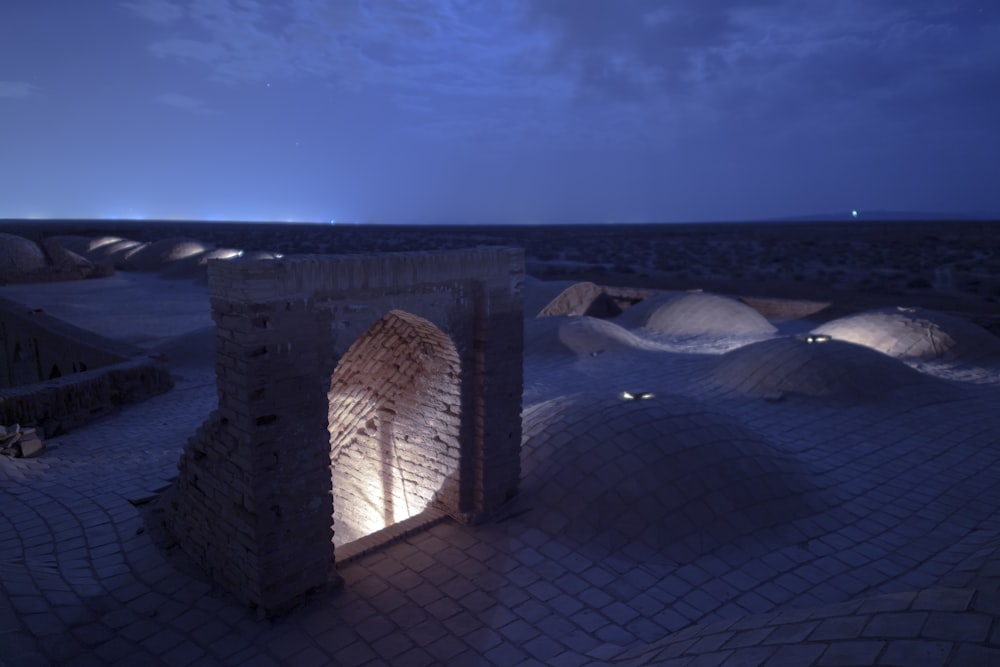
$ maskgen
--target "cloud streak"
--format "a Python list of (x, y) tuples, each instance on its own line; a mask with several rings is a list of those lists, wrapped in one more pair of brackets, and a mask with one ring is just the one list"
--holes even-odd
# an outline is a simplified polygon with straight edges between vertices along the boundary
[[(642, 1), (631, 3), (632, 13), (592, 0), (594, 11), (581, 10), (588, 0), (537, 3), (534, 20), (551, 27), (560, 37), (551, 56), (554, 69), (575, 68), (579, 86), (606, 101), (622, 98), (622, 89), (632, 90), (650, 104), (680, 98), (693, 105), (713, 104), (719, 96), (732, 93), (751, 94), (775, 109), (795, 97), (810, 99), (818, 106), (843, 95), (875, 102), (898, 89), (906, 89), (915, 80), (931, 78), (947, 86), (955, 69), (984, 77), (1000, 68), (1000, 41), (995, 40), (998, 12), (978, 12), (984, 3), (954, 3), (944, 10), (934, 3), (897, 0), (877, 3), (850, 0), (802, 9), (801, 4), (784, 0), (744, 0), (727, 4), (725, 9), (699, 1), (676, 0), (668, 5)], [(644, 86), (635, 86), (635, 73), (647, 72)], [(608, 66), (615, 59), (631, 63), (627, 68)], [(606, 63), (596, 77), (593, 59)]]
[(0, 81), (0, 99), (23, 99), (33, 95), (39, 91), (39, 87), (30, 83), (19, 81)]
[[(273, 3), (250, 0), (195, 0), (171, 3), (160, 1), (187, 17), (188, 31), (175, 31), (148, 46), (155, 56), (208, 65), (211, 78), (231, 84), (257, 83), (279, 77), (292, 79), (319, 78), (349, 91), (382, 87), (409, 94), (436, 94), (460, 96), (535, 96), (546, 91), (545, 71), (535, 65), (548, 47), (545, 31), (525, 28), (524, 13), (518, 2), (502, 2), (474, 5), (456, 0), (391, 1), (375, 3), (325, 2), (314, 0), (294, 0), (278, 10)], [(155, 23), (160, 13), (129, 6), (137, 16)]]

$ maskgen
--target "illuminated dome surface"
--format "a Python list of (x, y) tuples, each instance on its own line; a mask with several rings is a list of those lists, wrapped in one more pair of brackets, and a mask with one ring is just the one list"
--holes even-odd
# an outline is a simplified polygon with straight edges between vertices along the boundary
[(241, 250), (230, 248), (214, 248), (188, 256), (165, 265), (160, 272), (164, 277), (175, 279), (192, 279), (207, 280), (206, 267), (208, 261), (214, 259), (230, 260), (244, 256)]
[(62, 235), (53, 237), (62, 247), (98, 264), (110, 265), (119, 269), (157, 272), (167, 278), (176, 279), (195, 279), (204, 283), (206, 279), (206, 266), (208, 261), (214, 259), (230, 260), (239, 258), (251, 260), (273, 259), (281, 255), (267, 251), (246, 251), (236, 248), (219, 248), (207, 243), (187, 238), (172, 238), (149, 243), (109, 235), (97, 237)]
[(889, 392), (911, 387), (937, 386), (937, 381), (912, 369), (900, 361), (860, 345), (836, 340), (809, 343), (804, 339), (786, 337), (756, 342), (728, 352), (718, 358), (712, 376), (723, 386), (749, 395), (762, 396), (782, 392), (814, 396), (856, 399), (874, 398)]
[(525, 492), (536, 511), (544, 514), (543, 523), (560, 526), (558, 533), (572, 542), (615, 551), (637, 541), (655, 553), (678, 557), (691, 552), (698, 553), (729, 543), (755, 531), (792, 520), (823, 507), (804, 466), (731, 418), (711, 411), (698, 402), (675, 395), (657, 394), (633, 401), (610, 393), (569, 395), (534, 406), (525, 412), (523, 456)]
[(198, 241), (182, 238), (174, 238), (147, 244), (130, 254), (127, 259), (130, 266), (138, 270), (151, 271), (161, 270), (173, 263), (189, 258), (201, 255), (213, 249), (213, 246), (207, 245)]
[(93, 240), (82, 253), (86, 258), (96, 263), (113, 265), (117, 268), (123, 266), (132, 254), (148, 245), (138, 241), (110, 236), (105, 236)]
[(967, 320), (930, 310), (892, 308), (861, 313), (834, 320), (814, 329), (815, 333), (865, 346), (899, 359), (921, 361), (935, 360), (972, 363), (1000, 361), (1000, 338)]
[(773, 334), (777, 329), (754, 309), (735, 299), (707, 293), (664, 293), (645, 299), (625, 311), (616, 321), (628, 328), (642, 328), (652, 333), (674, 336), (714, 335), (719, 336), (761, 336)]

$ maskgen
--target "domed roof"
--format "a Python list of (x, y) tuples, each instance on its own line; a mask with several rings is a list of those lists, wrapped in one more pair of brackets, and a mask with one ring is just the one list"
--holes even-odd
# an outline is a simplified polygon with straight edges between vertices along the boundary
[(787, 522), (817, 509), (822, 504), (803, 465), (725, 415), (714, 413), (698, 402), (675, 395), (644, 396), (638, 391), (631, 401), (614, 394), (578, 394), (559, 398), (527, 408), (524, 416), (523, 491), (544, 524), (558, 528), (558, 534), (580, 545), (595, 545), (606, 550), (616, 550), (636, 541), (665, 556), (680, 549), (709, 550), (755, 531)]
[(7, 233), (0, 233), (0, 276), (5, 276), (14, 279), (45, 270), (48, 264), (45, 254), (38, 244), (31, 240), (15, 235)]
[(794, 393), (806, 395), (856, 399), (876, 397), (899, 389), (938, 383), (895, 359), (860, 345), (836, 340), (817, 340), (813, 337), (802, 338), (784, 337), (757, 342), (730, 351), (718, 357), (712, 376), (724, 387), (757, 396), (765, 396), (779, 392)]
[(214, 248), (201, 253), (197, 253), (179, 260), (166, 263), (161, 271), (162, 276), (172, 279), (196, 279), (200, 281), (207, 281), (207, 264), (209, 260), (216, 259), (230, 260), (243, 256), (241, 250), (230, 248)]
[(149, 244), (143, 242), (115, 237), (102, 237), (95, 239), (90, 245), (90, 249), (83, 255), (89, 260), (96, 263), (114, 265), (117, 269), (125, 266), (130, 255), (143, 248)]
[(969, 321), (935, 311), (909, 308), (891, 308), (865, 312), (837, 319), (817, 327), (815, 333), (865, 346), (899, 359), (924, 361), (935, 360), (965, 362), (1000, 361), (1000, 338)]
[(279, 253), (264, 251), (242, 251), (241, 259), (248, 260), (272, 260), (282, 257)]
[(620, 313), (621, 309), (615, 302), (601, 287), (591, 282), (577, 282), (569, 285), (553, 296), (537, 313), (538, 317), (566, 315), (575, 316), (612, 317)]
[(50, 237), (43, 240), (43, 246), (50, 262), (56, 271), (76, 271), (82, 276), (92, 275), (96, 266), (84, 257), (71, 249), (65, 247), (59, 240)]
[(203, 254), (214, 247), (193, 239), (181, 238), (173, 238), (154, 242), (144, 246), (128, 256), (127, 261), (135, 269), (145, 271), (156, 271), (161, 270), (176, 262), (195, 256)]
[(534, 318), (554, 299), (565, 290), (576, 283), (572, 281), (545, 281), (527, 274), (524, 279), (523, 290), (523, 302), (524, 314), (526, 318)]
[[(84, 257), (93, 249), (95, 238), (79, 235), (55, 235), (47, 238), (58, 243), (65, 249)], [(106, 239), (109, 237), (101, 237)], [(115, 237), (116, 240), (120, 240)]]
[(643, 339), (613, 322), (593, 317), (581, 316), (579, 317), (548, 317), (526, 320), (525, 325), (525, 336), (524, 349), (526, 355), (553, 356), (595, 356), (615, 349), (662, 349), (657, 344)]
[(659, 294), (641, 301), (625, 311), (616, 321), (628, 328), (643, 328), (650, 332), (675, 336), (716, 335), (728, 336), (771, 335), (777, 329), (754, 309), (735, 299), (707, 293), (670, 292)]

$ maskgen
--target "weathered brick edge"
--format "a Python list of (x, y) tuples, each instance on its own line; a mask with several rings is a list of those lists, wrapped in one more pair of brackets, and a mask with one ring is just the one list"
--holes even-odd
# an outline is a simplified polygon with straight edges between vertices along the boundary
[[(48, 437), (73, 429), (116, 411), (123, 405), (133, 404), (170, 390), (173, 386), (167, 363), (163, 359), (146, 355), (139, 349), (122, 342), (111, 340), (40, 312), (30, 311), (20, 304), (0, 298), (0, 350), (3, 354), (3, 382), (0, 387), (0, 424), (16, 424), (38, 428)], [(15, 344), (20, 344), (42, 370), (32, 368), (17, 373), (11, 353)], [(55, 366), (61, 369), (61, 377), (46, 380), (41, 377), (47, 369)]]

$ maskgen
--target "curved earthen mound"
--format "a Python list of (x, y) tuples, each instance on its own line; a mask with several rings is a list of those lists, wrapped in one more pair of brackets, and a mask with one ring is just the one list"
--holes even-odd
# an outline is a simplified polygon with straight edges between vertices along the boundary
[(25, 282), (42, 282), (72, 280), (109, 275), (111, 269), (96, 266), (88, 260), (64, 246), (54, 238), (46, 238), (40, 243), (12, 234), (0, 233), (0, 282), (20, 283)]
[(616, 349), (661, 349), (658, 345), (642, 338), (611, 321), (585, 316), (578, 317), (548, 317), (526, 320), (525, 325), (525, 338), (524, 347), (526, 355), (554, 357), (581, 356), (596, 356)]
[(0, 233), (0, 278), (17, 279), (40, 273), (46, 270), (48, 263), (45, 253), (39, 245), (33, 241), (19, 236), (7, 233)]
[(524, 279), (523, 290), (523, 308), (525, 318), (534, 318), (557, 296), (576, 282), (574, 281), (545, 281), (527, 274)]
[(143, 242), (117, 237), (106, 237), (95, 238), (83, 256), (93, 262), (113, 266), (117, 268), (128, 268), (128, 260), (131, 255), (149, 244)]
[(280, 254), (264, 251), (245, 251), (234, 248), (219, 248), (190, 238), (172, 238), (154, 242), (142, 242), (115, 236), (89, 237), (65, 235), (48, 239), (58, 242), (60, 246), (96, 264), (129, 270), (157, 272), (170, 279), (184, 279), (207, 280), (206, 267), (209, 260), (242, 258), (251, 259), (276, 259)]
[(730, 417), (712, 412), (700, 403), (675, 395), (656, 395), (643, 399), (637, 390), (632, 401), (610, 392), (564, 396), (528, 409), (524, 417), (523, 471), (525, 495), (531, 494), (532, 511), (546, 514), (541, 523), (561, 527), (557, 532), (573, 541), (614, 551), (635, 542), (664, 555), (707, 551), (759, 530), (780, 525), (817, 509), (822, 505), (803, 465), (752, 433)]
[(196, 240), (184, 238), (173, 238), (154, 242), (145, 245), (129, 255), (127, 261), (131, 268), (142, 271), (161, 271), (176, 262), (201, 255), (214, 248)]
[(113, 268), (95, 264), (71, 249), (67, 248), (55, 238), (47, 238), (42, 241), (44, 249), (50, 263), (54, 275), (63, 276), (70, 278), (79, 277), (77, 278), (99, 277), (113, 274)]
[[(66, 249), (84, 258), (96, 246), (94, 245), (97, 240), (92, 237), (77, 235), (55, 235), (47, 238), (56, 242)], [(110, 237), (100, 237), (106, 239)]]
[(563, 315), (574, 316), (586, 316), (603, 318), (614, 317), (622, 312), (618, 305), (601, 287), (591, 282), (579, 282), (571, 284), (556, 295), (537, 313), (537, 317), (559, 316)]
[(229, 248), (215, 248), (168, 263), (160, 272), (163, 277), (173, 279), (194, 279), (207, 281), (207, 264), (209, 260), (216, 259), (230, 260), (243, 256), (243, 252), (237, 249)]
[(713, 335), (718, 336), (755, 336), (770, 335), (776, 332), (776, 328), (754, 309), (735, 299), (707, 293), (684, 293), (671, 292), (656, 295), (639, 302), (624, 312), (616, 321), (628, 328), (642, 328), (653, 333), (675, 336)]
[(250, 260), (270, 260), (280, 258), (283, 256), (279, 253), (267, 251), (240, 251), (238, 256), (243, 259)]
[(810, 396), (855, 399), (875, 398), (896, 390), (939, 385), (936, 381), (912, 369), (900, 361), (860, 345), (834, 340), (823, 340), (810, 336), (801, 339), (788, 337), (762, 341), (741, 347), (720, 356), (713, 370), (713, 377), (724, 387), (754, 396), (771, 396), (784, 392)]
[(1000, 361), (1000, 339), (988, 331), (967, 320), (930, 310), (903, 308), (891, 308), (860, 313), (828, 322), (815, 329), (814, 333), (862, 345), (899, 359), (918, 361), (941, 361), (974, 363)]

